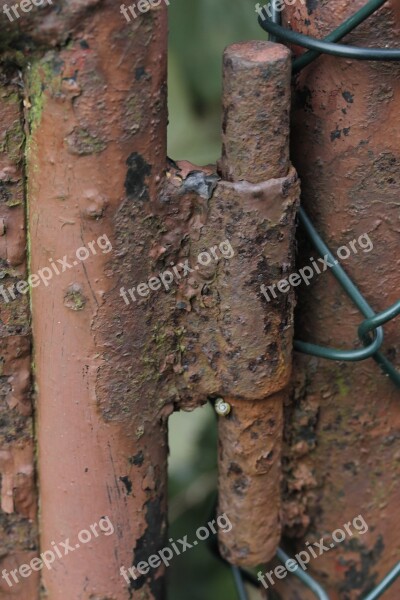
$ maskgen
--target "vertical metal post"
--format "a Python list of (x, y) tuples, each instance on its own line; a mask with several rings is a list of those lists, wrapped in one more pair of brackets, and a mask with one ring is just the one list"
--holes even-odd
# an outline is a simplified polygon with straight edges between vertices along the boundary
[[(283, 514), (286, 535), (296, 538), (296, 547), (301, 551), (306, 540), (312, 542), (350, 522), (353, 532), (344, 542), (309, 565), (310, 573), (326, 585), (330, 598), (361, 597), (376, 584), (396, 562), (399, 536), (396, 517), (400, 500), (398, 478), (400, 410), (398, 390), (372, 360), (355, 363), (343, 363), (297, 355), (295, 374), (296, 390), (287, 427), (290, 446), (286, 456), (286, 489)], [(302, 180), (302, 201), (317, 229), (334, 253), (338, 252), (344, 267), (376, 311), (383, 310), (398, 300), (399, 280), (398, 257), (399, 238), (400, 156), (400, 65), (321, 56), (296, 77), (293, 119), (293, 160)], [(362, 317), (355, 311), (333, 277), (323, 272), (309, 288), (299, 288), (298, 336), (303, 340), (335, 347), (352, 347)], [(286, 9), (284, 25), (322, 39), (365, 4), (364, 0), (341, 0), (332, 4), (318, 0), (305, 6), (299, 3)], [(347, 43), (360, 46), (397, 46), (400, 33), (400, 4), (390, 1), (345, 39)], [(385, 342), (382, 350), (395, 360), (399, 353), (398, 324), (394, 320), (385, 327)], [(387, 593), (388, 600), (399, 597), (400, 585), (397, 581)], [(303, 257), (316, 256), (315, 251), (303, 246)], [(359, 514), (365, 522), (368, 530), (357, 520), (358, 532), (352, 522)], [(290, 597), (286, 579), (282, 584), (284, 597)]]
[[(143, 208), (156, 199), (166, 160), (166, 76), (167, 28), (165, 3), (128, 23), (113, 0), (96, 3), (68, 3), (63, 11), (53, 11), (37, 30), (42, 42), (32, 60), (27, 80), (29, 130), (28, 147), (28, 187), (32, 274), (43, 272), (51, 281), (34, 286), (32, 298), (38, 413), (38, 445), (41, 515), (41, 551), (55, 551), (53, 545), (69, 540), (73, 550), (41, 571), (45, 594), (53, 600), (85, 598), (125, 600), (135, 597), (163, 598), (163, 565), (142, 574), (128, 569), (146, 559), (160, 548), (166, 533), (166, 503), (167, 451), (166, 416), (161, 414), (153, 376), (147, 375), (143, 352), (150, 337), (145, 318), (135, 306), (126, 306), (119, 289), (131, 288), (146, 268), (147, 258), (140, 245), (147, 223), (143, 223)], [(106, 516), (112, 524), (107, 534), (90, 529)], [(51, 31), (52, 46), (45, 54), (39, 53)], [(58, 261), (64, 258), (69, 266), (64, 268)]]
[[(274, 554), (280, 538), (280, 486), (281, 476), (282, 410), (291, 369), (293, 310), (293, 293), (289, 292), (268, 304), (260, 292), (260, 285), (271, 285), (283, 278), (293, 264), (294, 210), (288, 220), (282, 217), (284, 209), (270, 199), (271, 205), (264, 206), (264, 214), (269, 224), (263, 239), (249, 239), (249, 243), (258, 243), (262, 257), (259, 261), (258, 293), (265, 306), (264, 322), (257, 325), (265, 331), (264, 346), (259, 347), (259, 360), (246, 366), (253, 371), (253, 394), (250, 386), (247, 399), (236, 397), (225, 398), (232, 406), (232, 413), (219, 421), (220, 446), (219, 459), (219, 511), (228, 513), (233, 526), (229, 535), (220, 535), (221, 551), (229, 561), (238, 565), (254, 565), (270, 559)], [(237, 185), (237, 193), (243, 187), (243, 210), (246, 211), (245, 194), (253, 185), (253, 197), (257, 197), (256, 186), (265, 184), (270, 180), (288, 177), (290, 171), (289, 154), (289, 120), (291, 63), (289, 51), (283, 46), (262, 41), (231, 45), (224, 53), (223, 117), (223, 152), (220, 169), (223, 178)], [(271, 372), (269, 383), (261, 394), (258, 384), (258, 373), (264, 369)], [(240, 307), (243, 317), (252, 309), (244, 302)], [(280, 243), (285, 237), (289, 243)], [(258, 224), (253, 222), (254, 231)]]

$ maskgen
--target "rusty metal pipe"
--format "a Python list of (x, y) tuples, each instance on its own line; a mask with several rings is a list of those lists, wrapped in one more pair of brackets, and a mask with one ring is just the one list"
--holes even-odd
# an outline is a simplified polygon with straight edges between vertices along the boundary
[[(219, 453), (219, 512), (228, 514), (233, 526), (231, 532), (220, 536), (221, 553), (234, 565), (254, 565), (270, 559), (275, 553), (281, 534), (280, 513), (281, 452), (283, 420), (282, 409), (291, 368), (293, 297), (291, 291), (282, 302), (269, 306), (264, 322), (265, 333), (272, 328), (276, 342), (266, 347), (259, 346), (259, 361), (247, 365), (247, 369), (253, 370), (255, 376), (246, 399), (237, 395), (225, 398), (232, 407), (230, 414), (219, 419), (220, 448)], [(265, 42), (253, 42), (231, 45), (224, 53), (223, 96), (222, 158), (219, 166), (222, 178), (238, 185), (262, 185), (269, 180), (287, 177), (290, 171), (289, 152), (289, 118), (291, 65), (289, 52), (284, 46)], [(282, 218), (283, 205), (270, 210), (270, 240), (249, 239), (249, 243), (262, 244), (262, 259), (268, 266), (268, 277), (274, 272), (279, 278), (293, 261), (294, 212), (286, 223)], [(268, 385), (261, 386), (257, 376), (264, 360), (266, 369), (274, 365)], [(280, 234), (292, 238), (288, 245), (279, 243)], [(249, 308), (242, 303), (239, 309), (244, 315)], [(265, 335), (264, 345), (271, 336)], [(264, 212), (268, 220), (268, 206)]]
[[(31, 271), (37, 274), (52, 259), (69, 256), (69, 269), (54, 275), (50, 284), (33, 288), (32, 303), (38, 413), (38, 443), (40, 496), (41, 551), (51, 550), (53, 544), (69, 538), (76, 548), (50, 569), (41, 570), (43, 594), (53, 600), (71, 598), (127, 600), (136, 596), (153, 600), (163, 597), (163, 565), (137, 578), (129, 570), (161, 547), (166, 529), (167, 432), (164, 414), (151, 377), (146, 375), (145, 351), (149, 336), (146, 317), (123, 301), (120, 291), (130, 287), (147, 266), (147, 257), (137, 252), (135, 239), (146, 240), (147, 226), (134, 216), (154, 201), (165, 166), (166, 142), (166, 100), (165, 96), (167, 24), (165, 5), (133, 23), (125, 23), (112, 0), (100, 2), (63, 2), (63, 9), (42, 20), (36, 34), (52, 32), (53, 49), (42, 56), (37, 48), (26, 85), (31, 107), (28, 164), (28, 187), (31, 241)], [(107, 516), (115, 533), (96, 537), (83, 544), (78, 533), (89, 528)], [(106, 252), (91, 253), (87, 260), (73, 261), (79, 249), (102, 237), (111, 243)], [(66, 31), (69, 38), (68, 47), (61, 42)], [(135, 64), (137, 77), (131, 76)]]
[[(296, 538), (296, 549), (303, 550), (305, 541), (312, 542), (350, 522), (360, 513), (368, 526), (368, 531), (358, 532), (308, 566), (312, 575), (323, 583), (331, 599), (364, 597), (395, 564), (399, 537), (398, 507), (399, 503), (398, 470), (400, 414), (398, 390), (371, 359), (353, 364), (329, 361), (301, 355), (295, 358), (294, 378), (295, 392), (287, 422), (286, 481), (283, 516), (285, 535)], [(352, 252), (344, 267), (376, 312), (384, 310), (398, 299), (399, 198), (400, 140), (400, 64), (369, 62), (321, 56), (297, 76), (295, 84), (293, 118), (292, 157), (302, 181), (302, 201), (318, 231), (333, 251), (367, 234), (374, 246), (369, 252)], [(322, 273), (309, 288), (299, 288), (299, 309), (298, 334), (303, 340), (334, 347), (350, 347), (362, 318), (353, 308), (333, 277)], [(284, 10), (284, 25), (314, 37), (323, 38), (364, 5), (365, 0), (338, 0), (334, 5), (318, 0), (303, 7), (299, 3)], [(357, 46), (396, 47), (400, 33), (400, 3), (391, 0), (346, 38), (345, 42)], [(385, 324), (385, 341), (381, 350), (395, 362), (400, 352), (397, 322)], [(290, 600), (297, 597), (311, 598), (300, 584), (287, 579), (279, 583), (281, 596)], [(393, 600), (399, 597), (400, 583), (396, 582), (385, 594), (385, 598)], [(309, 256), (309, 249), (304, 247), (302, 254), (305, 261)]]

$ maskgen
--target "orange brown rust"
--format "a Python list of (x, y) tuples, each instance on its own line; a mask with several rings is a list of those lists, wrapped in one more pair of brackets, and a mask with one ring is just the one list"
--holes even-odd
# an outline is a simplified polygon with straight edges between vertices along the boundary
[[(220, 512), (227, 512), (233, 525), (231, 532), (224, 534), (222, 552), (231, 562), (254, 565), (274, 553), (279, 537), (280, 456), (282, 435), (282, 407), (284, 391), (290, 377), (293, 327), (293, 295), (283, 295), (274, 303), (268, 304), (260, 293), (262, 283), (281, 279), (293, 263), (294, 222), (299, 196), (299, 184), (296, 172), (288, 165), (287, 176), (258, 183), (222, 180), (211, 168), (203, 169), (183, 162), (171, 166), (167, 175), (167, 184), (158, 202), (144, 208), (151, 220), (155, 235), (144, 238), (140, 251), (150, 258), (149, 269), (135, 280), (147, 281), (175, 265), (188, 263), (189, 272), (164, 290), (136, 299), (134, 309), (145, 312), (151, 336), (152, 359), (162, 386), (159, 391), (159, 402), (172, 404), (176, 408), (191, 410), (208, 399), (226, 398), (235, 408), (228, 418), (220, 420)], [(204, 265), (197, 260), (203, 252), (218, 249), (222, 242), (229, 251)], [(254, 501), (258, 507), (261, 500), (271, 499), (271, 508), (254, 524)]]
[[(224, 553), (234, 562), (255, 564), (272, 553), (279, 536), (279, 485), (282, 394), (290, 374), (293, 296), (289, 295), (276, 305), (267, 306), (260, 294), (260, 285), (286, 273), (293, 256), (294, 220), (299, 193), (298, 177), (286, 159), (289, 63), (287, 50), (256, 42), (246, 59), (258, 80), (255, 105), (246, 100), (253, 127), (258, 116), (279, 139), (270, 159), (277, 168), (264, 167), (267, 133), (260, 127), (260, 149), (249, 144), (248, 159), (253, 153), (258, 172), (238, 176), (233, 155), (235, 134), (229, 128), (224, 160), (228, 170), (225, 182), (211, 169), (201, 170), (186, 164), (171, 167), (164, 179), (166, 114), (165, 98), (166, 11), (155, 10), (133, 23), (124, 26), (114, 4), (109, 2), (64, 2), (58, 13), (48, 10), (21, 23), (21, 28), (37, 48), (30, 58), (25, 97), (28, 138), (28, 188), (33, 273), (66, 256), (71, 263), (76, 249), (106, 235), (114, 247), (110, 254), (98, 253), (33, 289), (32, 299), (37, 377), (42, 551), (78, 533), (107, 514), (117, 533), (64, 556), (62, 568), (43, 571), (43, 589), (50, 598), (79, 597), (119, 600), (140, 594), (148, 599), (162, 597), (162, 568), (126, 584), (118, 570), (147, 559), (163, 542), (165, 530), (166, 420), (175, 408), (191, 409), (218, 395), (240, 403), (244, 421), (236, 422), (238, 411), (224, 425), (238, 440), (248, 417), (252, 435), (244, 445), (252, 455), (240, 461), (252, 477), (234, 515), (238, 538), (225, 539)], [(119, 289), (129, 290), (181, 261), (195, 262), (200, 252), (222, 243), (235, 254), (197, 271), (173, 289), (125, 301)], [(268, 475), (262, 498), (275, 497), (275, 513), (263, 521), (257, 544), (243, 552), (239, 514), (248, 519), (251, 497)], [(271, 118), (264, 103), (275, 90), (274, 77), (282, 101), (279, 114), (270, 102)], [(278, 62), (288, 70), (283, 79)], [(222, 490), (221, 507), (229, 496)], [(265, 434), (259, 422), (267, 418)], [(255, 446), (256, 435), (264, 438)]]
[(220, 418), (219, 483), (219, 514), (228, 514), (233, 526), (232, 531), (219, 538), (221, 553), (229, 562), (242, 566), (252, 566), (271, 559), (275, 555), (281, 534), (281, 522), (280, 518), (281, 502), (280, 486), (281, 478), (281, 457), (283, 420), (282, 409), (285, 393), (271, 395), (267, 400), (252, 402), (228, 398), (232, 408), (231, 416)]
[[(0, 61), (0, 335), (1, 339), (0, 346), (0, 573), (9, 572), (20, 564), (29, 562), (38, 546), (36, 519), (36, 495), (34, 471), (34, 453), (31, 390), (31, 349), (28, 298), (16, 290), (15, 285), (26, 278), (26, 244), (23, 154), (24, 135), (20, 92), (17, 68), (8, 61)], [(11, 577), (10, 583), (0, 576), (0, 600), (6, 600), (10, 597), (21, 600), (37, 600), (39, 592), (39, 578), (36, 572), (29, 580), (25, 579), (17, 586)]]
[[(303, 550), (306, 542), (317, 541), (361, 514), (370, 528), (363, 536), (357, 533), (308, 565), (308, 572), (323, 584), (332, 600), (363, 598), (398, 561), (400, 522), (397, 516), (400, 499), (398, 482), (400, 465), (400, 414), (399, 391), (372, 360), (355, 363), (333, 362), (297, 354), (293, 402), (287, 407), (284, 503), (284, 531), (292, 540), (292, 552)], [(322, 56), (296, 78), (295, 86), (292, 139), (292, 158), (302, 180), (302, 201), (317, 229), (333, 252), (367, 232), (375, 247), (369, 252), (353, 253), (343, 265), (376, 312), (389, 307), (399, 297), (400, 99), (400, 64), (358, 61)], [(330, 273), (322, 273), (307, 289), (299, 287), (298, 339), (335, 347), (353, 347), (357, 342), (357, 327), (362, 318)], [(303, 33), (322, 38), (365, 4), (365, 0), (339, 0), (333, 4), (315, 0), (305, 7), (298, 3), (285, 11), (285, 25)], [(396, 47), (400, 36), (400, 3), (390, 1), (344, 40), (357, 46)], [(398, 320), (385, 325), (384, 353), (399, 367), (400, 342)], [(278, 584), (280, 596), (286, 600), (314, 597), (299, 581), (288, 578)], [(389, 600), (396, 600), (400, 593), (400, 584), (398, 580), (383, 596)], [(302, 256), (317, 256), (316, 251), (303, 244)]]
[[(274, 557), (280, 537), (280, 498), (282, 423), (282, 408), (291, 367), (293, 324), (293, 296), (292, 292), (269, 305), (260, 293), (260, 287), (281, 279), (292, 270), (293, 258), (294, 221), (296, 204), (292, 203), (288, 214), (283, 198), (276, 197), (275, 202), (260, 197), (257, 210), (250, 213), (252, 222), (247, 225), (232, 208), (232, 200), (227, 198), (226, 207), (231, 221), (237, 230), (238, 256), (245, 256), (250, 265), (240, 265), (237, 273), (230, 269), (232, 298), (226, 302), (237, 308), (237, 317), (229, 320), (232, 340), (250, 360), (235, 374), (239, 382), (223, 396), (232, 406), (230, 415), (219, 419), (220, 448), (219, 453), (219, 513), (227, 512), (233, 525), (231, 532), (220, 536), (221, 552), (232, 564), (253, 566)], [(231, 181), (240, 201), (242, 189), (241, 211), (247, 212), (246, 187), (263, 187), (262, 182), (290, 177), (289, 148), (289, 121), (291, 64), (289, 51), (283, 46), (265, 42), (233, 44), (224, 52), (223, 121), (223, 154), (220, 167), (222, 176)], [(282, 193), (288, 184), (288, 179), (283, 179)], [(237, 387), (244, 391), (237, 395)]]
[[(32, 293), (38, 412), (38, 441), (42, 552), (67, 538), (75, 545), (78, 534), (107, 515), (114, 527), (113, 535), (102, 535), (68, 553), (51, 570), (42, 569), (43, 593), (52, 600), (71, 599), (93, 600), (158, 599), (163, 597), (163, 568), (153, 569), (127, 583), (120, 573), (121, 565), (127, 569), (158, 551), (166, 532), (166, 470), (167, 448), (166, 421), (169, 409), (159, 402), (158, 383), (151, 370), (151, 353), (147, 348), (149, 333), (143, 312), (125, 304), (120, 295), (120, 287), (141, 279), (147, 258), (142, 251), (142, 229), (147, 226), (142, 205), (154, 201), (165, 166), (166, 146), (166, 14), (165, 5), (127, 24), (114, 1), (61, 3), (63, 10), (47, 11), (33, 37), (39, 44), (27, 73), (28, 165), (29, 217), (32, 253), (31, 270), (33, 274), (66, 256), (71, 268), (54, 275), (48, 285), (38, 284)], [(76, 250), (97, 240), (106, 235), (113, 249), (103, 253), (95, 242), (95, 252), (74, 266)]]
[[(170, 170), (165, 198), (159, 205), (158, 217), (164, 225), (165, 232), (153, 246), (151, 253), (155, 258), (151, 272), (156, 275), (171, 263), (178, 264), (187, 260), (192, 272), (169, 292), (142, 302), (153, 304), (158, 320), (153, 339), (162, 341), (161, 347), (166, 354), (160, 371), (165, 388), (160, 399), (169, 397), (177, 407), (190, 410), (209, 399), (226, 398), (234, 407), (230, 416), (220, 420), (220, 512), (227, 512), (233, 525), (232, 531), (223, 536), (222, 553), (234, 563), (257, 564), (262, 556), (275, 551), (274, 545), (279, 540), (280, 458), (282, 435), (282, 401), (290, 374), (293, 326), (293, 298), (285, 296), (269, 306), (259, 292), (262, 282), (280, 279), (293, 258), (294, 222), (299, 195), (299, 182), (295, 171), (291, 168), (287, 177), (260, 183), (218, 181), (217, 174), (184, 163)], [(199, 254), (219, 246), (222, 241), (229, 244), (229, 258), (221, 256), (204, 267), (196, 264)], [(272, 502), (269, 511), (257, 518), (257, 546), (253, 546), (248, 527), (254, 522), (254, 508), (267, 498)], [(154, 353), (154, 360), (160, 364), (163, 355)]]
[(251, 42), (230, 45), (225, 51), (223, 59), (223, 111), (222, 134), (222, 158), (219, 166), (223, 178), (232, 181), (246, 180), (252, 183), (259, 183), (273, 178), (286, 177), (289, 167), (289, 119), (291, 88), (290, 54), (285, 46), (268, 42)]

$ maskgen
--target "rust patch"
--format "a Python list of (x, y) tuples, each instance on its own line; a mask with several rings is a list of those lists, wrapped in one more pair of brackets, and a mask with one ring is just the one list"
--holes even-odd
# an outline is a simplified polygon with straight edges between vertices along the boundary
[[(293, 403), (287, 406), (283, 521), (285, 533), (294, 544), (293, 552), (303, 549), (306, 540), (334, 530), (361, 513), (370, 528), (358, 544), (356, 538), (319, 559), (309, 570), (324, 586), (331, 599), (363, 597), (394, 565), (400, 531), (395, 516), (400, 499), (397, 482), (399, 475), (399, 439), (400, 416), (398, 391), (372, 360), (349, 364), (298, 355), (295, 360)], [(375, 246), (371, 252), (354, 254), (344, 267), (375, 310), (383, 310), (398, 300), (399, 274), (397, 261), (399, 242), (398, 216), (400, 191), (399, 170), (400, 131), (399, 126), (400, 64), (348, 60), (322, 56), (296, 77), (293, 115), (292, 158), (302, 180), (302, 201), (317, 229), (333, 250), (367, 232)], [(332, 275), (319, 278), (308, 288), (299, 288), (298, 338), (333, 347), (351, 347), (362, 316), (356, 311)], [(285, 25), (321, 39), (362, 6), (364, 1), (327, 3), (314, 1), (311, 15), (299, 4), (285, 10)], [(390, 1), (345, 39), (347, 43), (361, 46), (396, 47), (400, 33), (400, 4)], [(399, 347), (398, 324), (395, 320), (386, 325), (383, 351), (398, 365)], [(303, 239), (299, 250), (304, 261), (316, 254)], [(400, 584), (396, 581), (385, 594), (391, 600), (399, 597)], [(287, 580), (279, 583), (279, 594), (291, 598)], [(308, 598), (303, 586), (294, 581), (291, 592)], [(303, 25), (307, 16), (310, 25)]]

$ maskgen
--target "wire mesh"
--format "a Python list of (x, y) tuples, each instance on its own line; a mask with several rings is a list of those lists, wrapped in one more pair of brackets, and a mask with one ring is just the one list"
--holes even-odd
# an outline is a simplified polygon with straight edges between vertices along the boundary
[[(297, 73), (321, 55), (326, 53), (336, 56), (364, 60), (400, 61), (400, 49), (390, 49), (358, 48), (336, 43), (378, 10), (388, 0), (370, 0), (357, 12), (343, 23), (323, 40), (312, 38), (287, 29), (281, 26), (280, 13), (271, 3), (271, 17), (259, 18), (260, 26), (269, 33), (271, 41), (282, 41), (298, 45), (309, 49), (303, 55), (293, 60), (293, 74)], [(358, 335), (364, 347), (359, 349), (341, 350), (319, 346), (296, 340), (294, 346), (297, 351), (331, 360), (350, 361), (361, 361), (372, 357), (390, 378), (396, 386), (400, 387), (400, 373), (390, 361), (380, 351), (384, 338), (383, 325), (400, 314), (400, 300), (382, 312), (376, 314), (354, 283), (339, 264), (334, 264), (332, 271), (337, 280), (352, 301), (365, 318), (358, 328)], [(331, 261), (335, 263), (333, 255), (314, 227), (303, 208), (299, 209), (299, 221), (315, 247), (322, 257), (328, 255)], [(400, 575), (400, 562), (398, 562), (369, 594), (363, 600), (375, 600), (383, 595)], [(259, 588), (261, 584), (250, 572), (231, 566), (238, 593), (239, 600), (246, 600), (244, 581)], [(298, 566), (292, 575), (299, 579), (321, 600), (329, 600), (328, 594), (318, 582)], [(280, 547), (277, 552), (277, 558), (284, 563), (290, 558)]]

